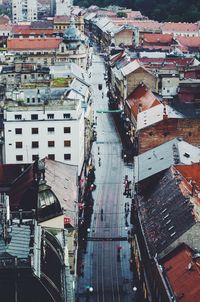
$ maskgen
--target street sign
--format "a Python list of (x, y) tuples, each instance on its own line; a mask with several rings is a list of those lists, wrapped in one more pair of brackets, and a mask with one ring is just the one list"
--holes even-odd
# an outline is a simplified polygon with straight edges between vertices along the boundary
[(127, 237), (89, 237), (88, 236), (87, 241), (127, 241)]
[(105, 109), (101, 109), (103, 110), (98, 109), (97, 111), (96, 109), (96, 113), (118, 113), (122, 112), (122, 109), (111, 110)]

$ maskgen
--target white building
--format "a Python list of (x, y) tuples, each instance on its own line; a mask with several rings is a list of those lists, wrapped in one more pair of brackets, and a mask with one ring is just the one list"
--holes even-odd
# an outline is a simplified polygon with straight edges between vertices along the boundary
[(73, 7), (73, 0), (56, 0), (56, 16), (61, 16), (65, 15), (70, 16), (72, 5)]
[(37, 104), (28, 104), (7, 106), (4, 110), (4, 129), (5, 133), (4, 158), (4, 163), (30, 163), (34, 161), (37, 155), (41, 158), (47, 157), (61, 162), (78, 166), (78, 172), (80, 175), (84, 160), (84, 113), (79, 100), (63, 100), (55, 102), (50, 101), (45, 104), (38, 104), (39, 98)]
[(21, 21), (33, 21), (37, 20), (37, 0), (12, 0), (12, 17), (13, 23), (17, 23)]

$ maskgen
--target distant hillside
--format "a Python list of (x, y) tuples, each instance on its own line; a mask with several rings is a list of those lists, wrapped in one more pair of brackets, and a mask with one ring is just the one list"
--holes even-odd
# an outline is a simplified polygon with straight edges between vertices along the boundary
[(96, 5), (100, 7), (104, 7), (110, 5), (116, 5), (125, 7), (130, 8), (134, 10), (140, 10), (142, 14), (152, 19), (160, 21), (193, 22), (200, 21), (200, 0), (169, 0), (168, 1), (164, 0), (114, 0), (116, 1), (110, 0), (74, 0), (75, 4), (84, 7), (88, 7), (92, 5)]

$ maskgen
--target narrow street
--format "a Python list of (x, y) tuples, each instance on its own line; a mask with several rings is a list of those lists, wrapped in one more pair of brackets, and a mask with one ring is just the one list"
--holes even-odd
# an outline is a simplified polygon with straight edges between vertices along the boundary
[[(96, 185), (96, 189), (93, 193), (94, 203), (91, 225), (88, 231), (88, 241), (84, 256), (84, 269), (83, 274), (78, 281), (78, 293), (79, 301), (104, 302), (125, 302), (134, 301), (134, 293), (133, 289), (134, 285), (133, 274), (131, 270), (130, 263), (131, 254), (130, 245), (126, 239), (128, 231), (131, 229), (130, 222), (130, 211), (131, 199), (123, 195), (124, 187), (123, 182), (126, 174), (129, 180), (133, 180), (133, 167), (124, 164), (121, 158), (121, 141), (114, 124), (112, 117), (110, 113), (96, 113), (96, 110), (108, 110), (107, 90), (104, 78), (104, 72), (105, 72), (103, 59), (97, 55), (93, 55), (93, 63), (89, 70), (91, 73), (91, 83), (93, 92), (94, 108), (94, 113), (97, 123), (96, 127), (97, 135), (97, 139), (93, 145), (92, 154), (93, 164), (95, 165)], [(102, 238), (113, 238), (109, 241), (103, 240)], [(98, 84), (102, 84), (102, 90), (99, 90)], [(128, 208), (125, 215), (125, 202)], [(94, 238), (99, 238), (99, 241), (94, 241)], [(124, 240), (115, 241), (122, 237)]]

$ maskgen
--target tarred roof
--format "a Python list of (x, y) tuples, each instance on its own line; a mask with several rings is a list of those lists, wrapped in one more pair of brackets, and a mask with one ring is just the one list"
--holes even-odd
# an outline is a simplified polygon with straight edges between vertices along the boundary
[(163, 31), (168, 31), (175, 32), (173, 31), (182, 32), (198, 32), (199, 28), (198, 24), (196, 23), (184, 23), (178, 22), (180, 23), (170, 22), (165, 22), (167, 23), (163, 23), (162, 26), (161, 25)]
[(173, 35), (171, 34), (156, 34), (144, 33), (143, 40), (144, 43), (153, 44), (171, 44), (173, 41)]
[(62, 41), (62, 39), (60, 38), (17, 38), (9, 38), (7, 41), (7, 49), (10, 50), (39, 50), (58, 49), (59, 45)]
[(168, 259), (164, 261), (163, 265), (168, 279), (171, 286), (178, 300), (180, 299), (183, 302), (199, 302), (200, 296), (200, 258), (193, 258), (193, 254), (192, 250), (185, 245), (181, 245), (174, 251)]
[(136, 119), (137, 119), (137, 115), (140, 108), (140, 111), (144, 111), (161, 103), (155, 96), (152, 92), (145, 84), (141, 84), (131, 93), (127, 99), (127, 101), (129, 104), (131, 108), (131, 110), (135, 118)]

